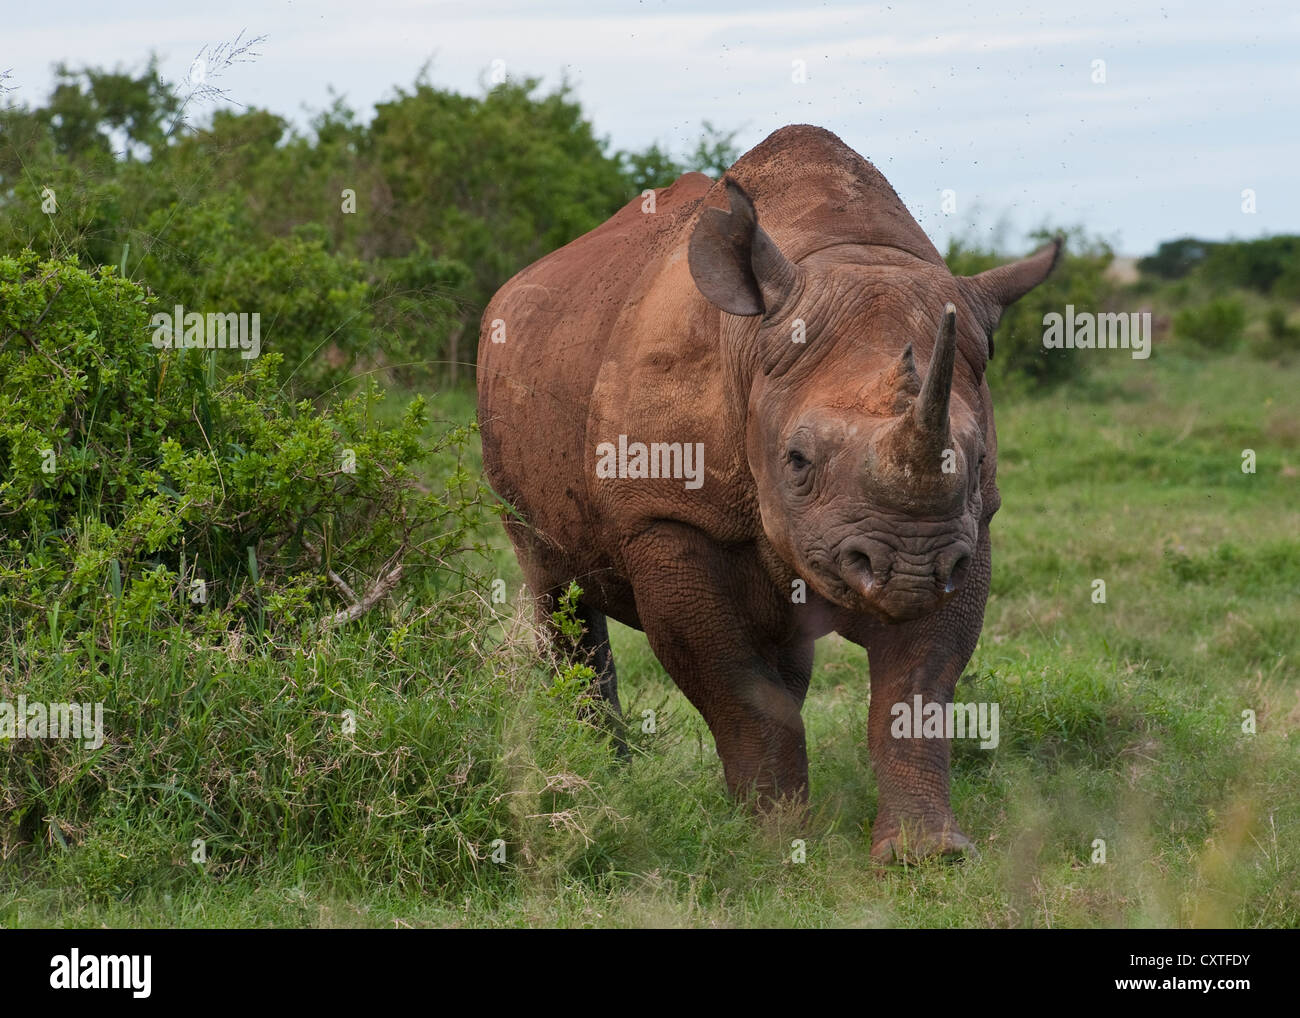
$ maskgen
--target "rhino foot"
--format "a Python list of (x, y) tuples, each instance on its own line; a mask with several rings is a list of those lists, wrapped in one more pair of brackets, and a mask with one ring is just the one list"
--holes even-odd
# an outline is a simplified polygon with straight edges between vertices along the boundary
[(902, 831), (898, 830), (875, 839), (871, 851), (871, 856), (875, 861), (887, 865), (906, 865), (937, 858), (949, 862), (959, 862), (967, 858), (976, 859), (979, 855), (978, 850), (972, 841), (954, 826), (945, 826), (938, 829), (925, 826), (911, 826)]

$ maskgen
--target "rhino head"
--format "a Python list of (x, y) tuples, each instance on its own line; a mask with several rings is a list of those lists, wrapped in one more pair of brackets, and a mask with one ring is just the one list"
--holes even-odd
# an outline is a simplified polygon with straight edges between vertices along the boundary
[(996, 441), (983, 368), (992, 352), (992, 332), (1005, 308), (1045, 278), (1058, 259), (1059, 240), (1024, 260), (971, 277), (955, 277), (943, 266), (880, 247), (813, 255), (792, 263), (759, 224), (752, 201), (738, 183), (726, 179), (730, 210), (705, 208), (690, 239), (688, 264), (697, 288), (712, 305), (738, 317), (724, 325), (724, 354), (748, 385), (746, 416), (746, 457), (754, 479), (765, 537), (782, 560), (821, 597), (844, 608), (896, 622), (928, 614), (961, 590), (977, 560), (981, 526), (998, 506), (994, 479)]

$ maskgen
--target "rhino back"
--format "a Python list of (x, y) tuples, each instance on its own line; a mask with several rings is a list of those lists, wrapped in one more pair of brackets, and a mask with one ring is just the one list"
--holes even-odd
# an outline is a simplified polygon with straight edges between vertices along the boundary
[[(797, 263), (815, 252), (839, 245), (893, 248), (933, 265), (944, 266), (942, 257), (880, 171), (830, 131), (810, 125), (791, 125), (777, 130), (739, 160), (727, 173), (746, 189), (758, 210), (760, 221), (787, 259)], [(728, 207), (719, 183), (707, 203)]]

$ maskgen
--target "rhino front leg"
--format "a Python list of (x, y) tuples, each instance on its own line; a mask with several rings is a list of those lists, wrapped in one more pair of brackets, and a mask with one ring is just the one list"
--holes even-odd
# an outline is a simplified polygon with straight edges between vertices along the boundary
[(907, 623), (873, 626), (861, 641), (869, 651), (871, 692), (868, 725), (868, 746), (879, 792), (879, 807), (872, 831), (872, 856), (883, 862), (913, 861), (930, 856), (959, 856), (974, 852), (974, 845), (961, 830), (950, 806), (950, 741), (946, 738), (900, 738), (894, 736), (895, 704), (906, 704), (911, 711), (919, 694), (923, 704), (952, 702), (956, 685), (974, 649), (981, 630), (990, 577), (990, 558), (987, 529), (982, 528), (979, 549), (964, 588), (933, 615)]
[(712, 732), (730, 791), (765, 810), (781, 799), (807, 802), (808, 764), (801, 707), (811, 670), (811, 646), (804, 646), (793, 633), (789, 611), (751, 550), (721, 547), (690, 526), (666, 522), (655, 525), (624, 549), (638, 614), (653, 651), (677, 685), (700, 712)]

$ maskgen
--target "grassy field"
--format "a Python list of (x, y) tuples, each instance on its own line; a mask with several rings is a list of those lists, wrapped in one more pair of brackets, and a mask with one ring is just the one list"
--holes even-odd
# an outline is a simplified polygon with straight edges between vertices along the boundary
[[(754, 823), (728, 802), (708, 730), (655, 662), (641, 633), (614, 631), (624, 705), (634, 722), (656, 710), (657, 732), (634, 731), (632, 762), (617, 764), (599, 734), (577, 720), (578, 678), (534, 661), (517, 604), (475, 605), (433, 618), (416, 593), (391, 630), (366, 621), (313, 647), (221, 653), (176, 643), (70, 648), (53, 656), (14, 646), (0, 663), (0, 686), (54, 699), (104, 699), (111, 737), (103, 752), (31, 750), (29, 805), (0, 838), (0, 925), (649, 926), (1300, 926), (1300, 411), (1300, 367), (1237, 357), (1188, 358), (1159, 347), (1148, 362), (1101, 350), (1085, 382), (999, 408), (1001, 512), (994, 521), (994, 582), (983, 635), (957, 699), (1000, 703), (1001, 744), (994, 750), (954, 746), (953, 809), (982, 855), (962, 864), (879, 869), (867, 857), (877, 794), (864, 743), (868, 693), (866, 653), (835, 637), (821, 641), (807, 709), (813, 816), (807, 827)], [(497, 527), (485, 528), (484, 571), (518, 591), (519, 573)], [(470, 392), (434, 395), (435, 417), (463, 422), (474, 414)], [(792, 862), (792, 839), (806, 841), (806, 862)], [(356, 733), (340, 730), (342, 710), (355, 711)], [(1244, 449), (1256, 452), (1256, 473), (1242, 473)], [(204, 839), (206, 862), (191, 862), (194, 838)], [(1254, 712), (1255, 733), (1243, 732), (1243, 711)], [(1095, 580), (1105, 581), (1105, 603), (1094, 603)]]

